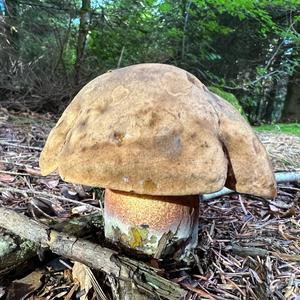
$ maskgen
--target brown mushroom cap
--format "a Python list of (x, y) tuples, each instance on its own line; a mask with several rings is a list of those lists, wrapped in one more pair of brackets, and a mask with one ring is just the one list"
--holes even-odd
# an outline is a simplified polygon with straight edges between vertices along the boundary
[(151, 195), (188, 195), (215, 192), (225, 185), (239, 192), (255, 194), (260, 196), (273, 197), (276, 193), (276, 186), (272, 169), (266, 151), (248, 124), (232, 106), (211, 92), (193, 75), (174, 66), (158, 64), (140, 64), (112, 71), (96, 78), (86, 85), (77, 95), (67, 108), (50, 134), (40, 158), (41, 174), (46, 175), (57, 169), (64, 180), (87, 185)]

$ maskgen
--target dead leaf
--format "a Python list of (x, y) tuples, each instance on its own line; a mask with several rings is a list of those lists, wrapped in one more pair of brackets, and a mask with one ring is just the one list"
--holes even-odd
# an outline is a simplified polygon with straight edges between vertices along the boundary
[(50, 300), (59, 299), (63, 299), (64, 296), (68, 294), (68, 293), (67, 289), (66, 291), (63, 291), (50, 298)]
[(81, 185), (74, 184), (73, 186), (75, 190), (81, 198), (85, 198), (86, 196), (87, 195), (85, 190), (83, 186)]
[(80, 300), (88, 300), (87, 295), (90, 290), (92, 287), (91, 279), (88, 273), (86, 268), (87, 268), (84, 264), (77, 262), (75, 262), (73, 268), (73, 279), (75, 283), (79, 283), (81, 290), (84, 290), (84, 294), (80, 297)]
[(41, 179), (40, 182), (41, 183), (45, 185), (49, 188), (52, 189), (56, 187), (57, 187), (57, 186), (59, 183), (59, 179), (50, 179), (52, 180), (46, 179)]
[(74, 191), (70, 190), (69, 189), (67, 186), (63, 186), (61, 189), (61, 192), (65, 198), (71, 199), (74, 200), (80, 200), (78, 193)]
[(68, 300), (72, 299), (73, 294), (78, 290), (79, 286), (78, 282), (77, 284), (74, 284), (68, 293), (64, 298), (64, 300)]
[(281, 210), (279, 208), (271, 204), (269, 206), (271, 212), (278, 212)]
[(292, 203), (288, 204), (285, 202), (281, 200), (277, 199), (273, 201), (268, 202), (271, 204), (269, 205), (272, 205), (278, 208), (284, 209), (288, 209), (292, 208), (294, 204)]
[(64, 209), (62, 205), (58, 201), (56, 202), (51, 204), (51, 206), (53, 210), (58, 217), (64, 218), (68, 218), (70, 215), (68, 211)]
[(77, 206), (73, 208), (72, 208), (71, 212), (73, 213), (71, 214), (82, 214), (90, 211), (91, 209), (85, 205), (80, 205), (82, 206)]
[(0, 182), (10, 183), (14, 181), (15, 179), (15, 177), (8, 174), (0, 173)]
[(12, 282), (8, 289), (7, 298), (5, 299), (24, 299), (27, 294), (28, 296), (40, 287), (42, 283), (41, 280), (43, 274), (42, 272), (38, 270), (39, 271), (34, 271), (25, 277), (19, 280), (16, 280)]

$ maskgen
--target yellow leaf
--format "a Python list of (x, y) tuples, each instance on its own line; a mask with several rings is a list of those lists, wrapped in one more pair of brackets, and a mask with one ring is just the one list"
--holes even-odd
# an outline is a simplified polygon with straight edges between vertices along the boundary
[(132, 227), (131, 230), (131, 240), (129, 242), (130, 247), (135, 248), (137, 248), (143, 246), (142, 238), (141, 233), (140, 233), (138, 228), (134, 227)]

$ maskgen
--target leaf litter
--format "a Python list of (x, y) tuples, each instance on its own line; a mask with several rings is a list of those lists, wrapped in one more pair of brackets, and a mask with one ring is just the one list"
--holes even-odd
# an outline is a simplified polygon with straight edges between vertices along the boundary
[[(200, 203), (199, 241), (195, 257), (196, 268), (166, 269), (168, 278), (190, 291), (186, 299), (279, 299), (296, 300), (300, 299), (300, 185), (295, 183), (280, 184), (277, 198), (272, 200), (246, 195), (232, 194), (208, 201)], [(53, 116), (30, 113), (14, 113), (0, 108), (0, 205), (23, 212), (40, 221), (66, 220), (75, 214), (83, 215), (102, 210), (101, 190), (71, 184), (63, 182), (56, 173), (42, 178), (38, 166), (38, 158), (50, 130), (54, 125)], [(25, 299), (111, 299), (110, 293), (103, 291), (92, 271), (88, 268), (76, 263), (69, 262), (57, 269), (52, 266), (43, 266), (43, 270), (37, 269), (23, 278), (30, 279), (38, 277), (40, 281), (30, 284), (30, 289)], [(300, 137), (270, 133), (259, 133), (259, 137), (269, 153), (275, 170), (300, 171)], [(1, 295), (8, 295), (16, 281), (0, 287)], [(83, 294), (84, 287), (89, 290), (89, 294)]]

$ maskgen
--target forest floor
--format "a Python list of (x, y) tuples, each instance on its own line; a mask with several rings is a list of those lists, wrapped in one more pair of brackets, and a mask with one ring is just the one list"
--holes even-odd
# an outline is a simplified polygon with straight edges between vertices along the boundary
[[(185, 268), (168, 272), (168, 278), (190, 291), (189, 299), (255, 299), (259, 300), (274, 299), (300, 300), (300, 184), (286, 183), (279, 185), (277, 198), (271, 200), (247, 195), (233, 194), (201, 203), (199, 237), (196, 260), (197, 264), (194, 269)], [(44, 224), (66, 221), (75, 217), (87, 215), (93, 211), (98, 211), (102, 203), (102, 195), (100, 190), (64, 183), (56, 173), (46, 177), (41, 177), (38, 165), (38, 159), (48, 133), (55, 122), (52, 116), (32, 113), (15, 114), (0, 108), (0, 206), (10, 208)], [(89, 270), (62, 257), (52, 257), (51, 261), (46, 259), (29, 270), (21, 264), (16, 268), (24, 268), (25, 272), (10, 271), (17, 266), (8, 267), (4, 270), (0, 268), (0, 299), (39, 299), (77, 299), (81, 294), (82, 299), (111, 299), (108, 287), (109, 282)], [(300, 171), (300, 136), (270, 133), (258, 133), (270, 155), (275, 171), (292, 170)], [(0, 229), (0, 237), (10, 235), (7, 231)], [(0, 241), (0, 267), (4, 260), (1, 256), (1, 238)]]

